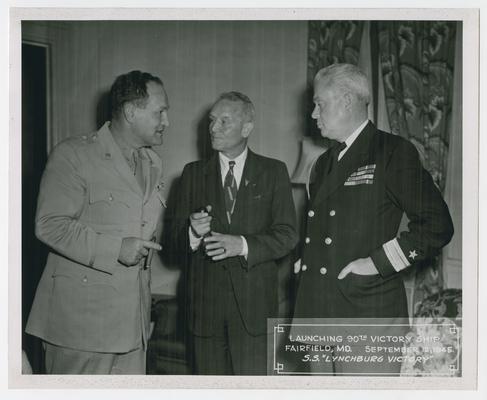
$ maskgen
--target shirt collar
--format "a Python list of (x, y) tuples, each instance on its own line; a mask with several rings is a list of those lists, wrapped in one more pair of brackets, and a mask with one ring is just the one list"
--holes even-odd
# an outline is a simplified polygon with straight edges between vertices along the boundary
[(121, 135), (113, 133), (110, 129), (109, 129), (115, 142), (120, 149), (125, 159), (130, 160), (134, 157), (134, 152), (136, 152), (140, 149), (130, 146), (121, 136)]
[(365, 120), (365, 121), (361, 123), (355, 131), (345, 140), (346, 148), (347, 149), (350, 147), (368, 123), (368, 119)]
[[(237, 168), (243, 165), (244, 164), (248, 154), (248, 147), (245, 147), (244, 151), (238, 156), (237, 157), (233, 159), (234, 162), (235, 160), (235, 165)], [(223, 154), (224, 153), (219, 152), (219, 158), (221, 166), (225, 167), (225, 170), (227, 167), (228, 169), (229, 161), (233, 161), (229, 158)]]

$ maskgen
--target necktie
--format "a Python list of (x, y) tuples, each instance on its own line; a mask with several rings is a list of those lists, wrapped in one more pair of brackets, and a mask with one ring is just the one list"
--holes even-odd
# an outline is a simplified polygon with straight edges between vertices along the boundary
[(146, 170), (148, 158), (146, 157), (145, 148), (139, 148), (138, 150), (133, 152), (134, 158), (134, 174), (143, 192), (145, 193), (147, 184), (146, 180), (147, 172)]
[(347, 147), (344, 141), (330, 148), (330, 152), (327, 164), (327, 166), (325, 170), (328, 175), (331, 174), (335, 167), (338, 162), (338, 157), (341, 151), (345, 149)]
[(230, 225), (231, 221), (231, 217), (234, 210), (238, 188), (237, 187), (237, 183), (234, 174), (233, 169), (235, 165), (235, 161), (229, 161), (229, 169), (225, 177), (224, 184), (224, 194), (226, 210), (227, 219)]

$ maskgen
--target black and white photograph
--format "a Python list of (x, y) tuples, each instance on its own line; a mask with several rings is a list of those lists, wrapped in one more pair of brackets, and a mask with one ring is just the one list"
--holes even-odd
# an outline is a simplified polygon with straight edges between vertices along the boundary
[(478, 73), (479, 14), (477, 9), (331, 10), (108, 10), (39, 10), (12, 8), (10, 18), (12, 66), (10, 84), (19, 90), (10, 96), (12, 122), (10, 136), (17, 136), (17, 186), (18, 253), (8, 265), (16, 269), (9, 316), (9, 351), (10, 382), (13, 387), (88, 387), (106, 382), (109, 387), (159, 387), (158, 382), (174, 388), (345, 388), (409, 389), (412, 383), (422, 389), (475, 389), (477, 383), (478, 321)]

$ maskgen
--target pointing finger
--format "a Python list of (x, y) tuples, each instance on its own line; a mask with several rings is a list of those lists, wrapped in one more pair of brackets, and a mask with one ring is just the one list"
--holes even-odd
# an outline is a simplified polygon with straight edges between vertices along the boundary
[(158, 251), (162, 250), (162, 246), (160, 244), (150, 241), (144, 241), (146, 240), (142, 241), (142, 244), (144, 248), (153, 249)]

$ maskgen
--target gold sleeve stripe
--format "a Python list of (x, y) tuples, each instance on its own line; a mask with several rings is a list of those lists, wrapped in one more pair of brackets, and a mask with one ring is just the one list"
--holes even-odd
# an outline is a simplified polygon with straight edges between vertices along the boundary
[(399, 246), (396, 239), (393, 239), (383, 245), (384, 251), (389, 261), (395, 270), (398, 272), (404, 269), (410, 265)]

